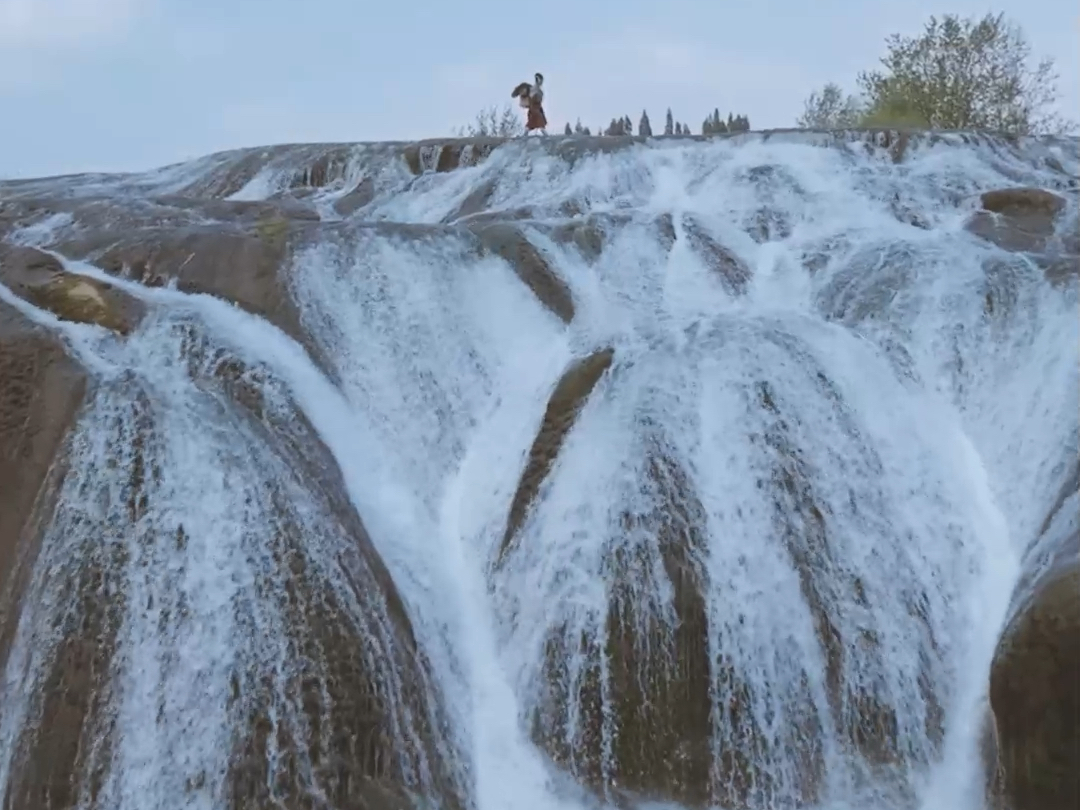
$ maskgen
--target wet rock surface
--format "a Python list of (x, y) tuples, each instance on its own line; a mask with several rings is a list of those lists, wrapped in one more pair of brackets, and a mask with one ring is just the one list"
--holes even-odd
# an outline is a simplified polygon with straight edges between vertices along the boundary
[[(233, 674), (222, 721), (236, 731), (223, 787), (229, 808), (252, 810), (282, 801), (295, 806), (315, 806), (327, 796), (340, 807), (410, 808), (410, 789), (439, 797), (446, 807), (465, 807), (464, 790), (445, 759), (444, 717), (400, 596), (351, 501), (334, 458), (267, 369), (251, 366), (209, 342), (194, 326), (181, 327), (179, 357), (203, 399), (209, 430), (227, 428), (231, 452), (244, 451), (274, 473), (243, 483), (251, 531), (272, 527), (259, 543), (268, 557), (252, 569), (251, 592), (234, 605), (241, 665)], [(110, 449), (109, 468), (121, 472), (118, 478), (77, 457), (62, 489), (54, 485), (48, 511), (28, 522), (20, 542), (40, 541), (47, 556), (34, 581), (37, 597), (67, 605), (57, 622), (58, 640), (39, 639), (45, 663), (33, 716), (16, 739), (4, 806), (41, 810), (79, 806), (107, 810), (112, 800), (105, 788), (115, 745), (113, 708), (124, 699), (115, 681), (131, 651), (121, 649), (126, 629), (148, 611), (158, 611), (162, 640), (190, 631), (190, 616), (200, 608), (186, 602), (185, 575), (200, 564), (196, 549), (210, 541), (173, 493), (191, 484), (178, 479), (169, 439), (175, 418), (138, 377), (129, 375), (100, 385), (73, 438), (84, 454), (100, 440)], [(49, 350), (32, 344), (5, 320), (0, 356), (5, 374), (4, 464), (0, 473), (32, 486), (41, 476), (32, 454), (63, 427), (45, 422), (61, 403), (34, 402), (30, 393), (48, 394), (64, 380), (50, 381)], [(263, 600), (282, 622), (282, 642), (301, 667), (284, 671), (245, 647), (265, 643), (250, 613), (249, 599)], [(8, 642), (23, 586), (4, 602), (0, 640)], [(5, 508), (0, 561), (10, 583), (8, 537), (20, 529)], [(218, 779), (217, 775), (193, 769), (184, 790), (196, 794)], [(159, 705), (157, 723), (186, 722), (165, 698)], [(68, 388), (55, 392), (74, 400), (81, 378), (75, 365)], [(64, 372), (66, 356), (57, 347), (53, 375)], [(147, 604), (133, 604), (131, 595), (151, 588)], [(325, 543), (337, 546), (328, 569)], [(21, 465), (8, 471), (8, 450)]]
[(499, 556), (505, 555), (514, 541), (563, 443), (594, 388), (611, 365), (615, 351), (609, 348), (595, 352), (575, 362), (561, 377), (550, 397), (542, 422), (532, 446), (510, 508)]
[[(712, 790), (713, 757), (712, 678), (709, 657), (706, 581), (700, 562), (703, 546), (701, 506), (687, 486), (683, 471), (657, 447), (645, 463), (643, 486), (655, 490), (655, 509), (621, 516), (627, 534), (641, 541), (614, 550), (605, 563), (612, 581), (603, 637), (580, 637), (558, 628), (545, 640), (544, 689), (533, 720), (533, 739), (560, 765), (599, 794), (615, 800), (675, 801), (690, 807), (706, 807), (717, 791)], [(640, 599), (641, 590), (649, 586), (647, 573), (657, 561), (672, 587), (673, 619), (661, 615)], [(739, 765), (724, 763), (721, 778), (734, 777)], [(570, 663), (584, 658), (584, 673), (572, 673)], [(606, 757), (605, 728), (615, 726)]]
[(299, 331), (281, 273), (290, 224), (282, 219), (268, 219), (257, 224), (246, 234), (213, 228), (151, 233), (128, 238), (89, 253), (93, 262), (109, 273), (153, 287), (174, 283), (180, 291), (208, 293), (236, 303), (242, 307), (273, 322), (295, 337)]
[(722, 245), (705, 230), (695, 218), (686, 215), (683, 222), (683, 229), (693, 249), (716, 275), (727, 292), (733, 296), (745, 293), (751, 274), (745, 263), (730, 250)]
[(485, 250), (492, 252), (509, 262), (514, 271), (545, 306), (566, 323), (570, 323), (574, 316), (574, 302), (568, 286), (556, 273), (549, 262), (534, 245), (527, 240), (520, 230), (510, 225), (501, 224), (477, 225), (473, 228)]
[(1007, 251), (1028, 255), (1045, 273), (1049, 281), (1062, 283), (1074, 278), (1080, 273), (1080, 227), (1077, 223), (1075, 209), (1068, 220), (1062, 219), (1067, 209), (1067, 199), (1060, 194), (1045, 189), (1021, 187), (988, 191), (980, 196), (981, 208), (970, 218), (966, 226), (970, 232)]
[[(785, 549), (811, 616), (824, 667), (825, 704), (815, 699), (812, 684), (819, 674), (807, 668), (787, 700), (783, 724), (769, 724), (760, 717), (763, 685), (743, 661), (716, 646), (723, 629), (708, 608), (706, 513), (690, 477), (659, 434), (643, 443), (637, 489), (643, 505), (620, 516), (619, 535), (604, 547), (602, 568), (608, 605), (593, 631), (556, 623), (544, 637), (541, 685), (531, 722), (532, 737), (558, 766), (607, 800), (676, 802), (686, 807), (767, 807), (795, 794), (807, 805), (820, 800), (826, 781), (825, 736), (832, 728), (852, 759), (901, 783), (905, 769), (926, 764), (905, 737), (910, 733), (882, 686), (861, 674), (884, 664), (884, 643), (875, 631), (854, 628), (842, 619), (844, 612), (870, 609), (868, 586), (849, 570), (833, 536), (835, 518), (815, 483), (815, 474), (793, 434), (797, 415), (784, 409), (768, 382), (752, 389), (753, 405), (763, 413), (765, 429), (750, 440), (765, 447), (770, 464), (756, 486), (769, 493), (775, 512), (768, 540)], [(513, 566), (523, 544), (537, 540), (520, 536), (528, 514), (583, 406), (614, 357), (603, 351), (578, 362), (565, 373), (553, 392), (514, 497), (496, 567)], [(927, 664), (912, 684), (925, 708), (917, 733), (934, 749), (944, 739), (943, 711)], [(937, 645), (925, 609), (927, 594), (911, 593), (904, 607), (929, 661)], [(763, 765), (775, 758), (786, 763), (783, 780)], [(825, 396), (837, 397), (828, 380), (817, 374)], [(662, 592), (661, 604), (642, 596)]]
[(595, 262), (600, 256), (607, 240), (607, 229), (618, 222), (613, 222), (611, 217), (595, 215), (571, 220), (557, 225), (544, 227), (543, 230), (556, 244), (574, 247), (587, 262)]
[[(449, 743), (442, 735), (446, 720), (399, 592), (348, 496), (338, 465), (302, 414), (281, 397), (265, 370), (248, 368), (225, 352), (208, 352), (193, 335), (192, 363), (225, 387), (256, 431), (268, 434), (272, 446), (330, 524), (320, 529), (342, 538), (335, 569), (328, 573), (310, 549), (313, 526), (305, 525), (286, 489), (288, 481), (275, 480), (270, 497), (276, 531), (267, 541), (275, 565), (263, 586), (281, 599), (289, 654), (309, 665), (274, 687), (276, 673), (252, 667), (235, 673), (231, 688), (241, 732), (237, 735), (228, 778), (229, 810), (259, 810), (274, 801), (305, 806), (324, 797), (338, 807), (409, 808), (411, 789), (436, 797), (449, 808), (466, 808), (465, 786), (456, 781), (446, 755)], [(280, 719), (280, 688), (313, 733), (306, 737)]]
[[(5, 302), (0, 302), (0, 547), (0, 665), (6, 666), (22, 603), (26, 598), (43, 539), (53, 520), (61, 488), (68, 473), (68, 440), (87, 391), (87, 375), (52, 332), (31, 322)], [(71, 773), (83, 765), (88, 740), (80, 731), (86, 721), (109, 698), (101, 687), (115, 625), (110, 603), (91, 592), (79, 604), (77, 619), (82, 631), (70, 622), (57, 629), (63, 634), (55, 664), (45, 678), (39, 730), (24, 728), (18, 746), (15, 774), (2, 798), (5, 807), (24, 807), (31, 810), (74, 806), (78, 797)], [(86, 560), (87, 578), (102, 576), (96, 560)], [(80, 594), (88, 593), (88, 578), (72, 584)], [(0, 700), (10, 705), (17, 697), (0, 689)]]
[(61, 341), (46, 329), (33, 323), (6, 302), (0, 302), (0, 492), (3, 496), (0, 511), (0, 664), (4, 663), (29, 568), (33, 563), (42, 527), (50, 518), (55, 492), (65, 468), (64, 440), (72, 426), (86, 390), (87, 377), (81, 366), (68, 355)]
[(1066, 810), (1080, 803), (1080, 735), (1076, 721), (1080, 708), (1080, 525), (1075, 483), (1070, 496), (1046, 527), (1026, 559), (1007, 622), (996, 649), (990, 673), (990, 699), (993, 712), (997, 749), (995, 790), (1010, 810)]

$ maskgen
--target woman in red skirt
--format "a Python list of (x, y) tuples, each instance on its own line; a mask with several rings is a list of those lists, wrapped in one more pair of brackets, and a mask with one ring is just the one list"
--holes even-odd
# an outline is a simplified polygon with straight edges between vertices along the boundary
[(542, 107), (543, 93), (542, 87), (543, 77), (541, 73), (535, 73), (535, 83), (531, 85), (524, 82), (515, 87), (512, 93), (512, 98), (519, 98), (520, 106), (527, 109), (526, 134), (535, 130), (539, 130), (546, 135), (547, 120)]

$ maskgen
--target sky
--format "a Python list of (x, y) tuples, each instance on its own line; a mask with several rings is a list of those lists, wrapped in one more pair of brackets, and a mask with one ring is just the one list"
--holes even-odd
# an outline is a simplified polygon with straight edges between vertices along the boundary
[(931, 14), (1001, 12), (1024, 28), (1035, 56), (1056, 59), (1065, 114), (1080, 120), (1080, 8), (1075, 0), (999, 0), (993, 7), (974, 0), (763, 0), (723, 3), (712, 0), (536, 0), (528, 4), (489, 0), (291, 0), (0, 0), (0, 177), (25, 177), (74, 172), (143, 170), (229, 148), (291, 142), (402, 140), (448, 136), (483, 108), (508, 103), (512, 87), (540, 70), (545, 76), (545, 108), (551, 133), (578, 119), (593, 129), (627, 113), (636, 124), (643, 109), (661, 126), (666, 108), (697, 130), (712, 108), (748, 115), (753, 129), (792, 126), (809, 92), (832, 80), (853, 91), (856, 73), (876, 66), (889, 33), (916, 34)]

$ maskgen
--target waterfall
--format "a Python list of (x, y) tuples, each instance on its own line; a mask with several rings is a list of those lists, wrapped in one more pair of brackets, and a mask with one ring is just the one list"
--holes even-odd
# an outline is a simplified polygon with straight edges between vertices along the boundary
[[(1080, 355), (1075, 279), (1055, 286), (1029, 257), (1000, 249), (965, 227), (983, 190), (1022, 183), (1057, 189), (1063, 182), (1043, 157), (1076, 164), (1076, 143), (949, 140), (913, 144), (900, 164), (871, 140), (749, 134), (724, 140), (651, 144), (580, 154), (570, 141), (507, 144), (481, 154), (400, 157), (385, 145), (234, 153), (134, 177), (67, 181), (69, 194), (121, 208), (170, 194), (244, 207), (289, 199), (316, 212), (293, 229), (280, 274), (297, 314), (295, 329), (196, 290), (152, 285), (73, 257), (79, 214), (33, 223), (7, 240), (54, 249), (65, 270), (144, 302), (148, 313), (128, 337), (58, 318), (0, 285), (0, 302), (60, 337), (93, 380), (64, 445), (62, 480), (38, 542), (2, 675), (0, 793), (12, 810), (42, 784), (68, 784), (55, 807), (106, 810), (405, 807), (488, 810), (579, 810), (602, 806), (928, 810), (983, 807), (979, 736), (990, 660), (1023, 554), (1067, 474)], [(12, 193), (44, 195), (48, 180)]]

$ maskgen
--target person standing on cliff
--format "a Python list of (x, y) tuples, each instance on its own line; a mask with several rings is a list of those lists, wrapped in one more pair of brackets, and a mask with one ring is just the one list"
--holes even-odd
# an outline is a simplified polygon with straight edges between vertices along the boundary
[(516, 86), (512, 92), (511, 98), (519, 98), (520, 106), (527, 109), (526, 130), (526, 135), (532, 131), (539, 130), (541, 134), (546, 135), (547, 120), (542, 107), (542, 102), (544, 94), (542, 89), (543, 75), (537, 72), (534, 77), (534, 84), (523, 82)]

